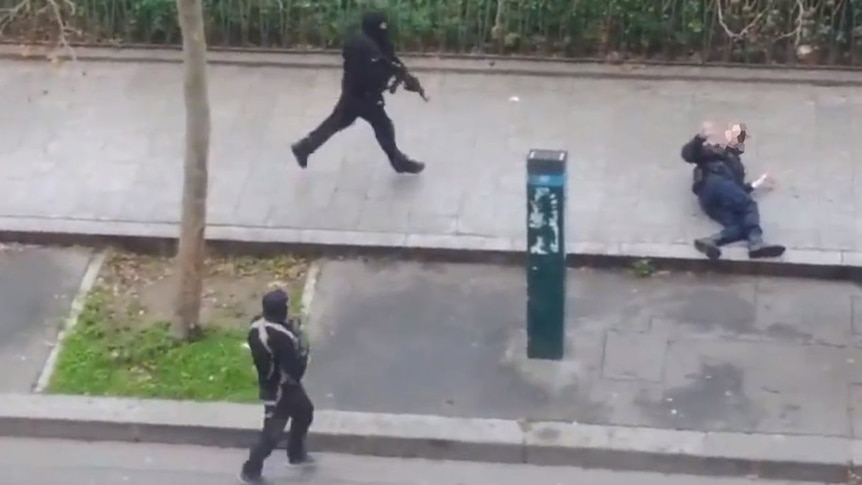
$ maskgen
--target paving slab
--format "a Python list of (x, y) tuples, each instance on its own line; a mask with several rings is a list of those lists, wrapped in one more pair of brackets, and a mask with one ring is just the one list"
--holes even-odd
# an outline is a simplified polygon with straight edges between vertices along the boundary
[[(388, 102), (404, 150), (429, 164), (427, 172), (415, 178), (394, 175), (383, 158), (368, 127), (360, 124), (336, 136), (313, 157), (309, 170), (299, 170), (289, 156), (289, 144), (315, 126), (331, 109), (339, 87), (339, 73), (332, 69), (293, 69), (219, 64), (210, 67), (213, 123), (209, 212), (211, 239), (337, 246), (523, 252), (525, 245), (525, 155), (533, 147), (561, 148), (570, 151), (567, 235), (572, 253), (699, 260), (689, 241), (716, 228), (701, 215), (689, 190), (690, 169), (679, 158), (679, 147), (704, 119), (743, 119), (755, 134), (746, 159), (752, 174), (769, 170), (780, 187), (760, 200), (767, 236), (790, 247), (784, 266), (853, 267), (862, 262), (856, 169), (862, 96), (855, 87), (699, 81), (572, 78), (470, 73), (426, 73), (421, 77), (434, 98), (428, 105), (410, 94), (391, 97)], [(183, 121), (179, 64), (85, 62), (60, 65), (2, 60), (0, 82), (11, 100), (0, 115), (0, 189), (5, 193), (0, 228), (9, 237), (49, 233), (174, 238), (179, 211)], [(727, 251), (731, 261), (746, 261), (742, 247)]]
[(640, 279), (629, 272), (571, 269), (567, 277), (566, 357), (560, 362), (526, 360), (525, 352), (526, 279), (521, 269), (481, 265), (330, 260), (322, 266), (311, 314), (315, 359), (308, 375), (308, 387), (320, 408), (350, 411), (572, 422), (585, 424), (717, 432), (786, 434), (858, 438), (858, 384), (862, 382), (862, 341), (854, 331), (851, 305), (862, 289), (849, 283), (711, 275), (665, 274)]
[(53, 347), (58, 333), (65, 323), (72, 302), (76, 296), (92, 255), (92, 250), (81, 248), (64, 249), (29, 247), (0, 247), (0, 366), (3, 370), (0, 374), (0, 392), (29, 392), (37, 382), (47, 359)]

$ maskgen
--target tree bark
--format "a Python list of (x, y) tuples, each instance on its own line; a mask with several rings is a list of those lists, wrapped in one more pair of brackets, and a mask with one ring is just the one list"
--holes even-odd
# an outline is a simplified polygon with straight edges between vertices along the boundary
[(183, 194), (182, 202), (181, 229), (176, 261), (178, 270), (174, 320), (171, 331), (176, 338), (186, 341), (195, 340), (200, 334), (200, 320), (205, 254), (205, 237), (208, 179), (208, 160), (211, 125), (208, 95), (206, 46), (202, 0), (176, 0), (183, 40), (184, 74), (184, 95), (186, 118)]

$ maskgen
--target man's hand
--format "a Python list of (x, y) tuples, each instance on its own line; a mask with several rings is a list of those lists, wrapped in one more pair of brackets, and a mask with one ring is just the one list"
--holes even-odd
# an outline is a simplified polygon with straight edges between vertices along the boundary
[(702, 124), (700, 132), (698, 134), (705, 140), (704, 144), (718, 147), (724, 150), (727, 146), (727, 141), (722, 130), (713, 123), (708, 121)]
[(775, 186), (774, 178), (770, 177), (768, 173), (764, 173), (757, 179), (751, 184), (754, 189), (772, 190)]
[(287, 319), (288, 326), (291, 330), (298, 331), (302, 328), (303, 324), (302, 318), (298, 316), (292, 316)]

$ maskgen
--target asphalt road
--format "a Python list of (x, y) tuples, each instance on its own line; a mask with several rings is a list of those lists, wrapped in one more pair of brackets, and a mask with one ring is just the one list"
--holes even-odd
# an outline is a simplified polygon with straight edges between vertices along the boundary
[[(237, 483), (236, 472), (245, 454), (244, 450), (162, 445), (115, 443), (90, 443), (50, 440), (0, 439), (0, 466), (3, 484), (26, 485), (153, 485), (225, 485)], [(581, 470), (573, 468), (396, 459), (321, 454), (317, 468), (303, 473), (282, 466), (286, 458), (274, 454), (265, 471), (273, 484), (300, 483), (314, 485), (525, 485), (553, 485), (574, 484), (609, 485), (750, 485), (759, 483), (755, 480), (661, 475), (657, 474)], [(781, 482), (762, 482), (780, 485)]]
[(29, 392), (35, 383), (52, 348), (59, 330), (64, 324), (73, 300), (92, 257), (92, 251), (84, 248), (62, 248), (11, 246), (0, 246), (0, 369), (0, 392)]

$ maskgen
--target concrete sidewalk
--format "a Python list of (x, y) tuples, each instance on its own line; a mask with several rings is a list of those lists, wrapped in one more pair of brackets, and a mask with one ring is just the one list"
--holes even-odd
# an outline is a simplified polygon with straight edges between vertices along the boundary
[(571, 269), (567, 277), (565, 357), (559, 363), (526, 359), (525, 319), (527, 300), (523, 269), (473, 264), (385, 263), (331, 260), (321, 266), (310, 317), (314, 362), (307, 372), (307, 387), (318, 408), (342, 411), (561, 422), (605, 426), (626, 426), (693, 431), (803, 435), (862, 438), (862, 290), (852, 283), (717, 275), (662, 274), (641, 279), (628, 272)]
[[(566, 357), (558, 362), (526, 360), (524, 327), (525, 297), (522, 269), (489, 266), (340, 260), (322, 264), (308, 320), (314, 358), (304, 381), (317, 407), (311, 445), (317, 450), (370, 455), (573, 466), (705, 475), (731, 475), (841, 483), (862, 467), (862, 409), (859, 404), (862, 369), (862, 290), (850, 283), (712, 275), (660, 274), (640, 279), (627, 272), (570, 270), (567, 286)], [(88, 440), (132, 441), (242, 447), (254, 440), (263, 410), (255, 405), (0, 394), (0, 435)]]
[[(361, 123), (337, 136), (313, 157), (310, 169), (301, 172), (289, 154), (288, 144), (316, 125), (331, 109), (340, 83), (338, 71), (218, 65), (210, 68), (213, 121), (209, 238), (223, 240), (339, 246), (510, 252), (524, 251), (525, 154), (532, 147), (562, 148), (570, 151), (568, 223), (569, 251), (580, 254), (700, 260), (690, 241), (715, 229), (699, 212), (689, 191), (690, 169), (679, 158), (679, 148), (704, 118), (746, 120), (755, 135), (747, 159), (753, 177), (766, 169), (780, 181), (778, 190), (763, 197), (761, 205), (767, 236), (790, 247), (779, 272), (794, 272), (791, 266), (838, 269), (862, 263), (858, 212), (862, 193), (853, 157), (858, 151), (862, 96), (856, 88), (781, 84), (756, 84), (425, 73), (422, 79), (433, 99), (428, 105), (406, 92), (388, 101), (403, 149), (430, 165), (418, 179), (394, 176), (367, 127)], [(183, 118), (179, 64), (84, 63), (64, 66), (1, 60), (0, 83), (8, 97), (0, 116), (0, 189), (4, 194), (0, 228), (7, 240), (48, 233), (148, 237), (174, 237), (180, 201)], [(730, 260), (747, 260), (741, 249), (727, 252)]]

